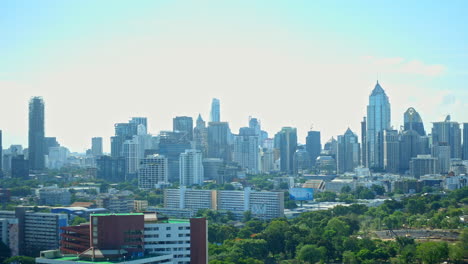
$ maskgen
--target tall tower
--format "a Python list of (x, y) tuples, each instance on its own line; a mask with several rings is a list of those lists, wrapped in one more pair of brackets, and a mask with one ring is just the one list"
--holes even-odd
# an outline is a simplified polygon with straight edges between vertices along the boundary
[(355, 168), (359, 165), (360, 155), (360, 146), (358, 142), (358, 136), (355, 134), (348, 128), (346, 132), (342, 135), (338, 136), (337, 159), (337, 167), (338, 173), (353, 172)]
[(216, 98), (213, 98), (211, 106), (210, 118), (210, 122), (221, 122), (220, 115), (220, 100)]
[(468, 160), (468, 123), (463, 123), (463, 147), (462, 156), (463, 160)]
[(443, 122), (434, 122), (432, 130), (433, 148), (439, 144), (444, 145), (448, 145), (450, 148), (450, 158), (461, 158), (462, 154), (461, 140), (461, 136), (460, 123), (452, 121), (449, 114)]
[(369, 104), (367, 107), (367, 115), (366, 150), (368, 158), (367, 160), (369, 168), (380, 170), (384, 168), (384, 163), (383, 134), (384, 130), (390, 129), (391, 116), (389, 99), (378, 81), (369, 98)]
[(102, 147), (103, 142), (103, 138), (101, 137), (93, 137), (92, 140), (91, 153), (92, 151), (93, 156), (98, 157), (96, 156), (101, 156), (103, 153), (103, 145)]
[(29, 103), (29, 161), (31, 170), (43, 170), (45, 167), (45, 140), (44, 117), (44, 102), (42, 97), (32, 97)]
[(311, 164), (313, 166), (315, 166), (315, 162), (318, 156), (320, 155), (321, 151), (321, 136), (320, 131), (309, 131), (307, 136), (306, 139), (306, 150), (309, 155)]
[(192, 141), (193, 139), (193, 121), (192, 117), (184, 116), (179, 116), (174, 118), (173, 119), (173, 132), (177, 131), (185, 133), (186, 140)]
[(296, 151), (297, 147), (297, 132), (296, 128), (288, 127), (283, 127), (279, 134), (279, 138), (280, 160), (280, 170), (289, 174), (293, 173), (294, 155)]

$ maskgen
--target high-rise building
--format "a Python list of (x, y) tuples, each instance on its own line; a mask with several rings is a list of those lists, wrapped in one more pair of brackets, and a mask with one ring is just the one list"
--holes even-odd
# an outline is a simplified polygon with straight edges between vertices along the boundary
[(418, 179), (422, 176), (428, 174), (434, 174), (439, 173), (438, 162), (437, 158), (431, 157), (431, 155), (419, 155), (416, 157), (411, 159), (410, 164), (410, 175)]
[(2, 138), (2, 130), (0, 130), (0, 177), (2, 176), (3, 170), (3, 153)]
[(349, 127), (344, 134), (339, 136), (337, 142), (338, 143), (337, 150), (337, 167), (338, 173), (353, 172), (355, 168), (359, 165), (360, 155), (360, 145), (358, 142), (358, 136), (352, 132)]
[(116, 158), (108, 156), (99, 156), (96, 160), (97, 169), (96, 174), (96, 178), (111, 182), (124, 182), (126, 173), (126, 161), (124, 157), (118, 157)]
[(363, 121), (361, 121), (361, 158), (360, 162), (361, 166), (368, 168), (367, 157), (367, 139), (366, 135), (367, 129), (367, 124), (366, 117), (363, 117)]
[(377, 83), (369, 98), (369, 104), (367, 107), (367, 117), (366, 122), (367, 126), (366, 137), (366, 147), (368, 167), (373, 169), (380, 170), (384, 168), (383, 160), (384, 156), (383, 149), (383, 136), (384, 130), (390, 129), (391, 118), (390, 105), (389, 100), (385, 92), (378, 82)]
[(432, 143), (433, 147), (436, 146), (440, 143), (444, 143), (443, 145), (447, 144), (450, 148), (451, 158), (461, 159), (462, 154), (461, 141), (461, 133), (460, 126), (458, 122), (451, 121), (450, 115), (449, 114), (443, 122), (434, 122), (432, 130)]
[(204, 181), (203, 159), (201, 151), (193, 149), (188, 149), (184, 151), (186, 152), (180, 154), (180, 185), (186, 186), (195, 185), (193, 184), (202, 185)]
[(165, 156), (168, 160), (168, 179), (170, 183), (175, 182), (179, 180), (180, 176), (180, 154), (184, 152), (187, 149), (192, 149), (190, 141), (186, 140), (183, 132), (161, 131), (159, 137), (159, 148), (157, 151), (157, 153)]
[(185, 134), (186, 140), (192, 141), (193, 139), (193, 121), (192, 117), (184, 116), (179, 116), (174, 118), (173, 119), (173, 129), (174, 133), (176, 131), (181, 132)]
[(226, 161), (231, 161), (231, 151), (229, 142), (228, 137), (229, 132), (230, 134), (229, 125), (227, 122), (209, 122), (207, 132), (208, 130), (208, 158), (220, 158)]
[(11, 175), (13, 178), (28, 179), (29, 175), (29, 161), (25, 159), (24, 155), (16, 155), (18, 156), (13, 156), (11, 159)]
[(306, 151), (308, 152), (312, 166), (315, 166), (315, 162), (318, 156), (320, 155), (322, 146), (321, 145), (321, 138), (320, 131), (309, 131), (307, 136), (306, 139)]
[(44, 112), (44, 102), (42, 97), (33, 97), (29, 103), (29, 145), (28, 149), (29, 153), (29, 168), (32, 170), (43, 170), (45, 167), (45, 157), (46, 153), (45, 146), (45, 134), (44, 121), (45, 117)]
[(196, 122), (196, 126), (193, 131), (195, 148), (201, 151), (202, 151), (203, 156), (206, 157), (207, 156), (208, 146), (207, 130), (205, 122), (202, 118), (200, 114), (199, 114)]
[(259, 136), (255, 134), (255, 130), (250, 128), (241, 128), (238, 135), (234, 136), (233, 152), (232, 155), (233, 161), (238, 163), (248, 173), (253, 174), (257, 174), (259, 171), (259, 161), (260, 157), (259, 150), (260, 143), (259, 140)]
[(441, 174), (445, 174), (449, 172), (450, 167), (451, 153), (451, 147), (445, 142), (438, 142), (437, 144), (433, 146), (432, 151), (432, 156), (438, 159), (438, 165), (439, 171)]
[(412, 107), (411, 107), (407, 109), (407, 110), (404, 114), (404, 130), (406, 131), (413, 130), (417, 132), (420, 136), (425, 136), (426, 134), (422, 120), (418, 112)]
[(216, 98), (213, 98), (212, 100), (210, 116), (210, 122), (221, 122), (220, 113), (220, 100)]
[(309, 154), (306, 150), (304, 145), (300, 145), (302, 146), (298, 146), (293, 158), (294, 159), (294, 163), (293, 168), (294, 174), (303, 174), (309, 171), (311, 167), (310, 155)]
[(468, 160), (468, 123), (463, 123), (463, 151), (462, 156), (463, 160)]
[(278, 135), (280, 154), (280, 171), (287, 173), (293, 173), (294, 163), (294, 154), (297, 148), (297, 132), (296, 128), (288, 127), (283, 127), (281, 131), (277, 133)]
[(140, 163), (140, 167), (138, 175), (138, 185), (140, 189), (149, 189), (156, 188), (164, 184), (168, 184), (168, 162), (167, 158), (162, 155), (153, 155), (146, 158), (142, 159)]
[(127, 180), (128, 180), (135, 177), (138, 171), (140, 160), (144, 157), (141, 155), (140, 146), (137, 137), (134, 137), (133, 139), (125, 141), (122, 148), (123, 157), (125, 157), (126, 163), (126, 167), (127, 171), (126, 176)]
[(132, 118), (129, 122), (129, 123), (134, 124), (136, 124), (137, 128), (137, 130), (139, 125), (143, 125), (144, 127), (143, 134), (146, 134), (147, 132), (148, 127), (147, 124), (147, 118), (145, 117), (132, 117)]
[(384, 133), (384, 168), (386, 172), (399, 173), (400, 169), (400, 147), (399, 134), (397, 130), (385, 130)]
[(92, 155), (96, 157), (99, 156), (103, 155), (103, 148), (102, 143), (103, 145), (103, 141), (102, 137), (93, 137), (92, 140), (92, 145), (91, 149)]

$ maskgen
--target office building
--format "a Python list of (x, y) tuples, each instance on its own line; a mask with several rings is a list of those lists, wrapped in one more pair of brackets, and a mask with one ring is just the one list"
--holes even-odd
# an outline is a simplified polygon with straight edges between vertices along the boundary
[(463, 151), (462, 156), (463, 160), (468, 160), (468, 123), (463, 123)]
[(67, 164), (67, 161), (70, 154), (70, 152), (67, 148), (59, 146), (60, 147), (50, 147), (48, 153), (47, 164), (47, 168), (52, 169), (60, 169)]
[(306, 150), (305, 145), (300, 145), (302, 146), (298, 146), (293, 158), (294, 160), (293, 168), (294, 174), (302, 174), (306, 173), (310, 170), (311, 166), (311, 162), (309, 153)]
[(404, 114), (404, 131), (406, 131), (413, 130), (417, 132), (419, 136), (425, 136), (426, 134), (424, 127), (423, 122), (418, 112), (412, 107), (411, 107), (407, 109), (407, 110)]
[(29, 142), (28, 146), (29, 158), (29, 168), (32, 170), (45, 170), (45, 157), (46, 153), (45, 144), (45, 134), (44, 121), (45, 117), (44, 112), (44, 102), (42, 97), (33, 97), (29, 103), (29, 136), (28, 140)]
[(438, 162), (439, 173), (443, 174), (447, 174), (448, 173), (450, 168), (451, 154), (451, 147), (445, 142), (438, 142), (438, 144), (433, 146), (432, 151), (432, 156), (436, 158), (437, 158)]
[[(400, 146), (399, 135), (398, 131), (394, 130), (384, 130), (384, 150), (383, 148), (384, 154), (384, 168), (386, 172), (394, 173), (396, 174), (400, 172)], [(408, 163), (409, 166), (409, 160)]]
[(389, 100), (385, 92), (377, 81), (377, 83), (369, 98), (369, 103), (367, 107), (366, 132), (366, 147), (368, 167), (372, 169), (380, 170), (384, 168), (383, 159), (384, 159), (383, 142), (384, 142), (383, 135), (384, 131), (390, 128), (391, 117)]
[(186, 188), (185, 186), (182, 186), (178, 189), (164, 189), (164, 208), (183, 209), (190, 209), (196, 211), (203, 209), (217, 209), (216, 200), (217, 191), (209, 190), (202, 190)]
[(203, 159), (201, 151), (193, 149), (189, 149), (180, 154), (180, 185), (187, 186), (194, 185), (194, 184), (198, 185), (202, 185), (204, 181)]
[(213, 98), (212, 101), (210, 115), (210, 122), (221, 122), (220, 113), (220, 100), (215, 98)]
[(315, 167), (315, 162), (318, 156), (320, 155), (322, 146), (321, 145), (321, 138), (320, 131), (309, 131), (307, 136), (306, 139), (306, 150), (308, 153), (311, 161), (311, 165)]
[(196, 126), (193, 131), (195, 148), (201, 151), (202, 151), (202, 155), (205, 157), (207, 156), (208, 148), (208, 138), (206, 125), (200, 114), (199, 114), (196, 122)]
[(430, 155), (419, 155), (416, 157), (411, 159), (410, 164), (410, 175), (418, 179), (422, 176), (424, 175), (431, 174), (438, 174), (439, 172), (438, 163), (438, 159), (433, 157)]
[(92, 145), (91, 149), (92, 155), (96, 157), (104, 155), (103, 154), (103, 141), (102, 137), (93, 137), (92, 140)]
[(138, 187), (141, 189), (147, 189), (160, 188), (160, 186), (168, 183), (168, 160), (165, 156), (156, 154), (147, 157), (141, 160), (140, 165), (138, 176)]
[(180, 177), (180, 154), (184, 152), (187, 149), (192, 149), (190, 141), (186, 140), (184, 136), (184, 133), (180, 132), (165, 131), (161, 131), (159, 137), (159, 147), (157, 153), (166, 157), (168, 161), (168, 179), (170, 183), (178, 182)]
[(252, 174), (258, 174), (260, 165), (259, 162), (260, 156), (259, 149), (260, 147), (259, 136), (255, 135), (255, 130), (250, 128), (242, 129), (241, 127), (239, 135), (234, 135), (234, 140), (232, 157), (233, 161), (239, 164), (247, 173)]
[(128, 213), (133, 211), (134, 205), (134, 199), (129, 196), (124, 194), (110, 195), (104, 194), (100, 194), (96, 200), (96, 207), (99, 208), (104, 208), (108, 210), (113, 213)]
[(221, 178), (222, 174), (220, 172), (222, 169), (224, 165), (224, 161), (222, 159), (214, 158), (205, 158), (203, 160), (204, 180), (212, 180), (216, 181), (217, 184), (221, 184), (224, 183), (223, 179)]
[(133, 178), (136, 177), (137, 172), (138, 172), (140, 160), (144, 157), (141, 154), (140, 145), (137, 137), (136, 136), (132, 138), (134, 139), (127, 140), (123, 143), (122, 150), (122, 156), (125, 158), (126, 162), (126, 179), (128, 180)]
[(193, 121), (192, 117), (184, 116), (179, 116), (174, 118), (173, 119), (173, 131), (176, 132), (176, 131), (184, 133), (184, 136), (186, 140), (191, 141), (193, 140)]
[(281, 131), (276, 135), (278, 135), (280, 154), (280, 171), (287, 173), (293, 173), (294, 161), (294, 154), (297, 148), (297, 132), (296, 128), (288, 127), (283, 127)]
[(29, 161), (25, 159), (24, 155), (18, 155), (11, 158), (11, 174), (12, 178), (28, 179), (29, 177)]
[(359, 166), (360, 154), (360, 145), (358, 142), (358, 136), (352, 132), (349, 127), (343, 135), (338, 136), (337, 145), (337, 167), (338, 173), (353, 172), (356, 167)]
[(461, 159), (462, 154), (461, 141), (461, 133), (460, 126), (458, 122), (451, 121), (450, 115), (449, 114), (443, 122), (434, 122), (432, 130), (432, 143), (433, 147), (438, 145), (440, 143), (447, 144), (450, 148), (450, 158)]
[(124, 157), (116, 157), (116, 158), (109, 156), (99, 156), (96, 161), (97, 168), (96, 172), (96, 176), (98, 179), (102, 179), (106, 181), (113, 182), (124, 182), (126, 173), (126, 161)]
[(360, 165), (367, 168), (368, 167), (367, 158), (367, 139), (366, 135), (367, 129), (367, 124), (366, 117), (363, 117), (363, 121), (361, 121), (361, 161)]
[(0, 130), (0, 177), (2, 177), (3, 173), (3, 153), (2, 136), (2, 130)]
[(227, 161), (231, 161), (231, 149), (228, 138), (229, 134), (230, 134), (229, 125), (227, 122), (210, 122), (207, 129), (208, 135), (208, 158), (218, 158), (222, 159), (227, 162)]

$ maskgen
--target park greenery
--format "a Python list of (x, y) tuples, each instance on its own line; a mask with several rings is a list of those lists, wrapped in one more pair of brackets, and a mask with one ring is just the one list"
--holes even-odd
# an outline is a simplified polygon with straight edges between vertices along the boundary
[[(231, 263), (251, 264), (258, 263), (384, 263), (414, 263), (431, 264), (446, 261), (450, 263), (463, 263), (464, 258), (468, 258), (468, 229), (460, 220), (460, 216), (468, 214), (468, 187), (445, 194), (421, 194), (386, 201), (378, 207), (369, 207), (359, 204), (352, 204), (348, 206), (338, 206), (332, 209), (305, 213), (294, 219), (279, 218), (268, 222), (257, 219), (246, 213), (242, 225), (236, 224), (228, 215), (217, 212), (199, 212), (199, 216), (207, 217), (210, 222), (209, 229), (209, 248), (210, 264)], [(410, 237), (398, 236), (394, 239), (382, 240), (375, 235), (375, 230), (416, 229), (444, 229), (459, 233), (459, 241), (418, 241)], [(367, 198), (368, 190), (347, 191), (355, 199)], [(374, 195), (378, 190), (369, 189)]]

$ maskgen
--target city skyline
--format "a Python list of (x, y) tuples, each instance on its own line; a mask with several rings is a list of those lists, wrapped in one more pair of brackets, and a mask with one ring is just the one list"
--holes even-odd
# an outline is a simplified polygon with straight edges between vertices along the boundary
[(446, 5), (442, 3), (410, 2), (375, 3), (365, 1), (360, 3), (304, 2), (290, 3), (237, 1), (233, 3), (167, 3), (141, 2), (138, 6), (123, 2), (110, 4), (105, 1), (93, 4), (92, 8), (86, 3), (62, 3), (42, 1), (27, 5), (16, 2), (1, 3), (0, 7), (7, 12), (0, 20), (0, 32), (8, 41), (0, 42), (0, 89), (13, 92), (0, 105), (0, 128), (3, 132), (3, 145), (20, 144), (27, 146), (27, 101), (34, 95), (42, 95), (46, 103), (46, 136), (56, 136), (62, 145), (80, 153), (89, 148), (91, 137), (104, 137), (104, 151), (110, 150), (108, 138), (113, 134), (113, 125), (134, 116), (147, 116), (149, 121), (149, 132), (155, 134), (162, 130), (170, 130), (173, 116), (190, 116), (195, 119), (200, 112), (205, 121), (209, 121), (210, 99), (219, 98), (221, 102), (221, 121), (229, 121), (232, 132), (247, 124), (249, 115), (262, 120), (262, 127), (272, 135), (285, 126), (297, 127), (299, 141), (303, 144), (310, 127), (321, 132), (323, 142), (342, 133), (348, 127), (359, 132), (360, 122), (366, 114), (367, 97), (378, 78), (392, 103), (392, 126), (397, 129), (403, 124), (403, 112), (411, 106), (419, 112), (428, 131), (432, 122), (442, 121), (448, 113), (456, 122), (465, 122), (468, 93), (463, 82), (468, 74), (466, 63), (468, 52), (465, 26), (468, 22), (465, 16), (468, 4), (462, 0)]

